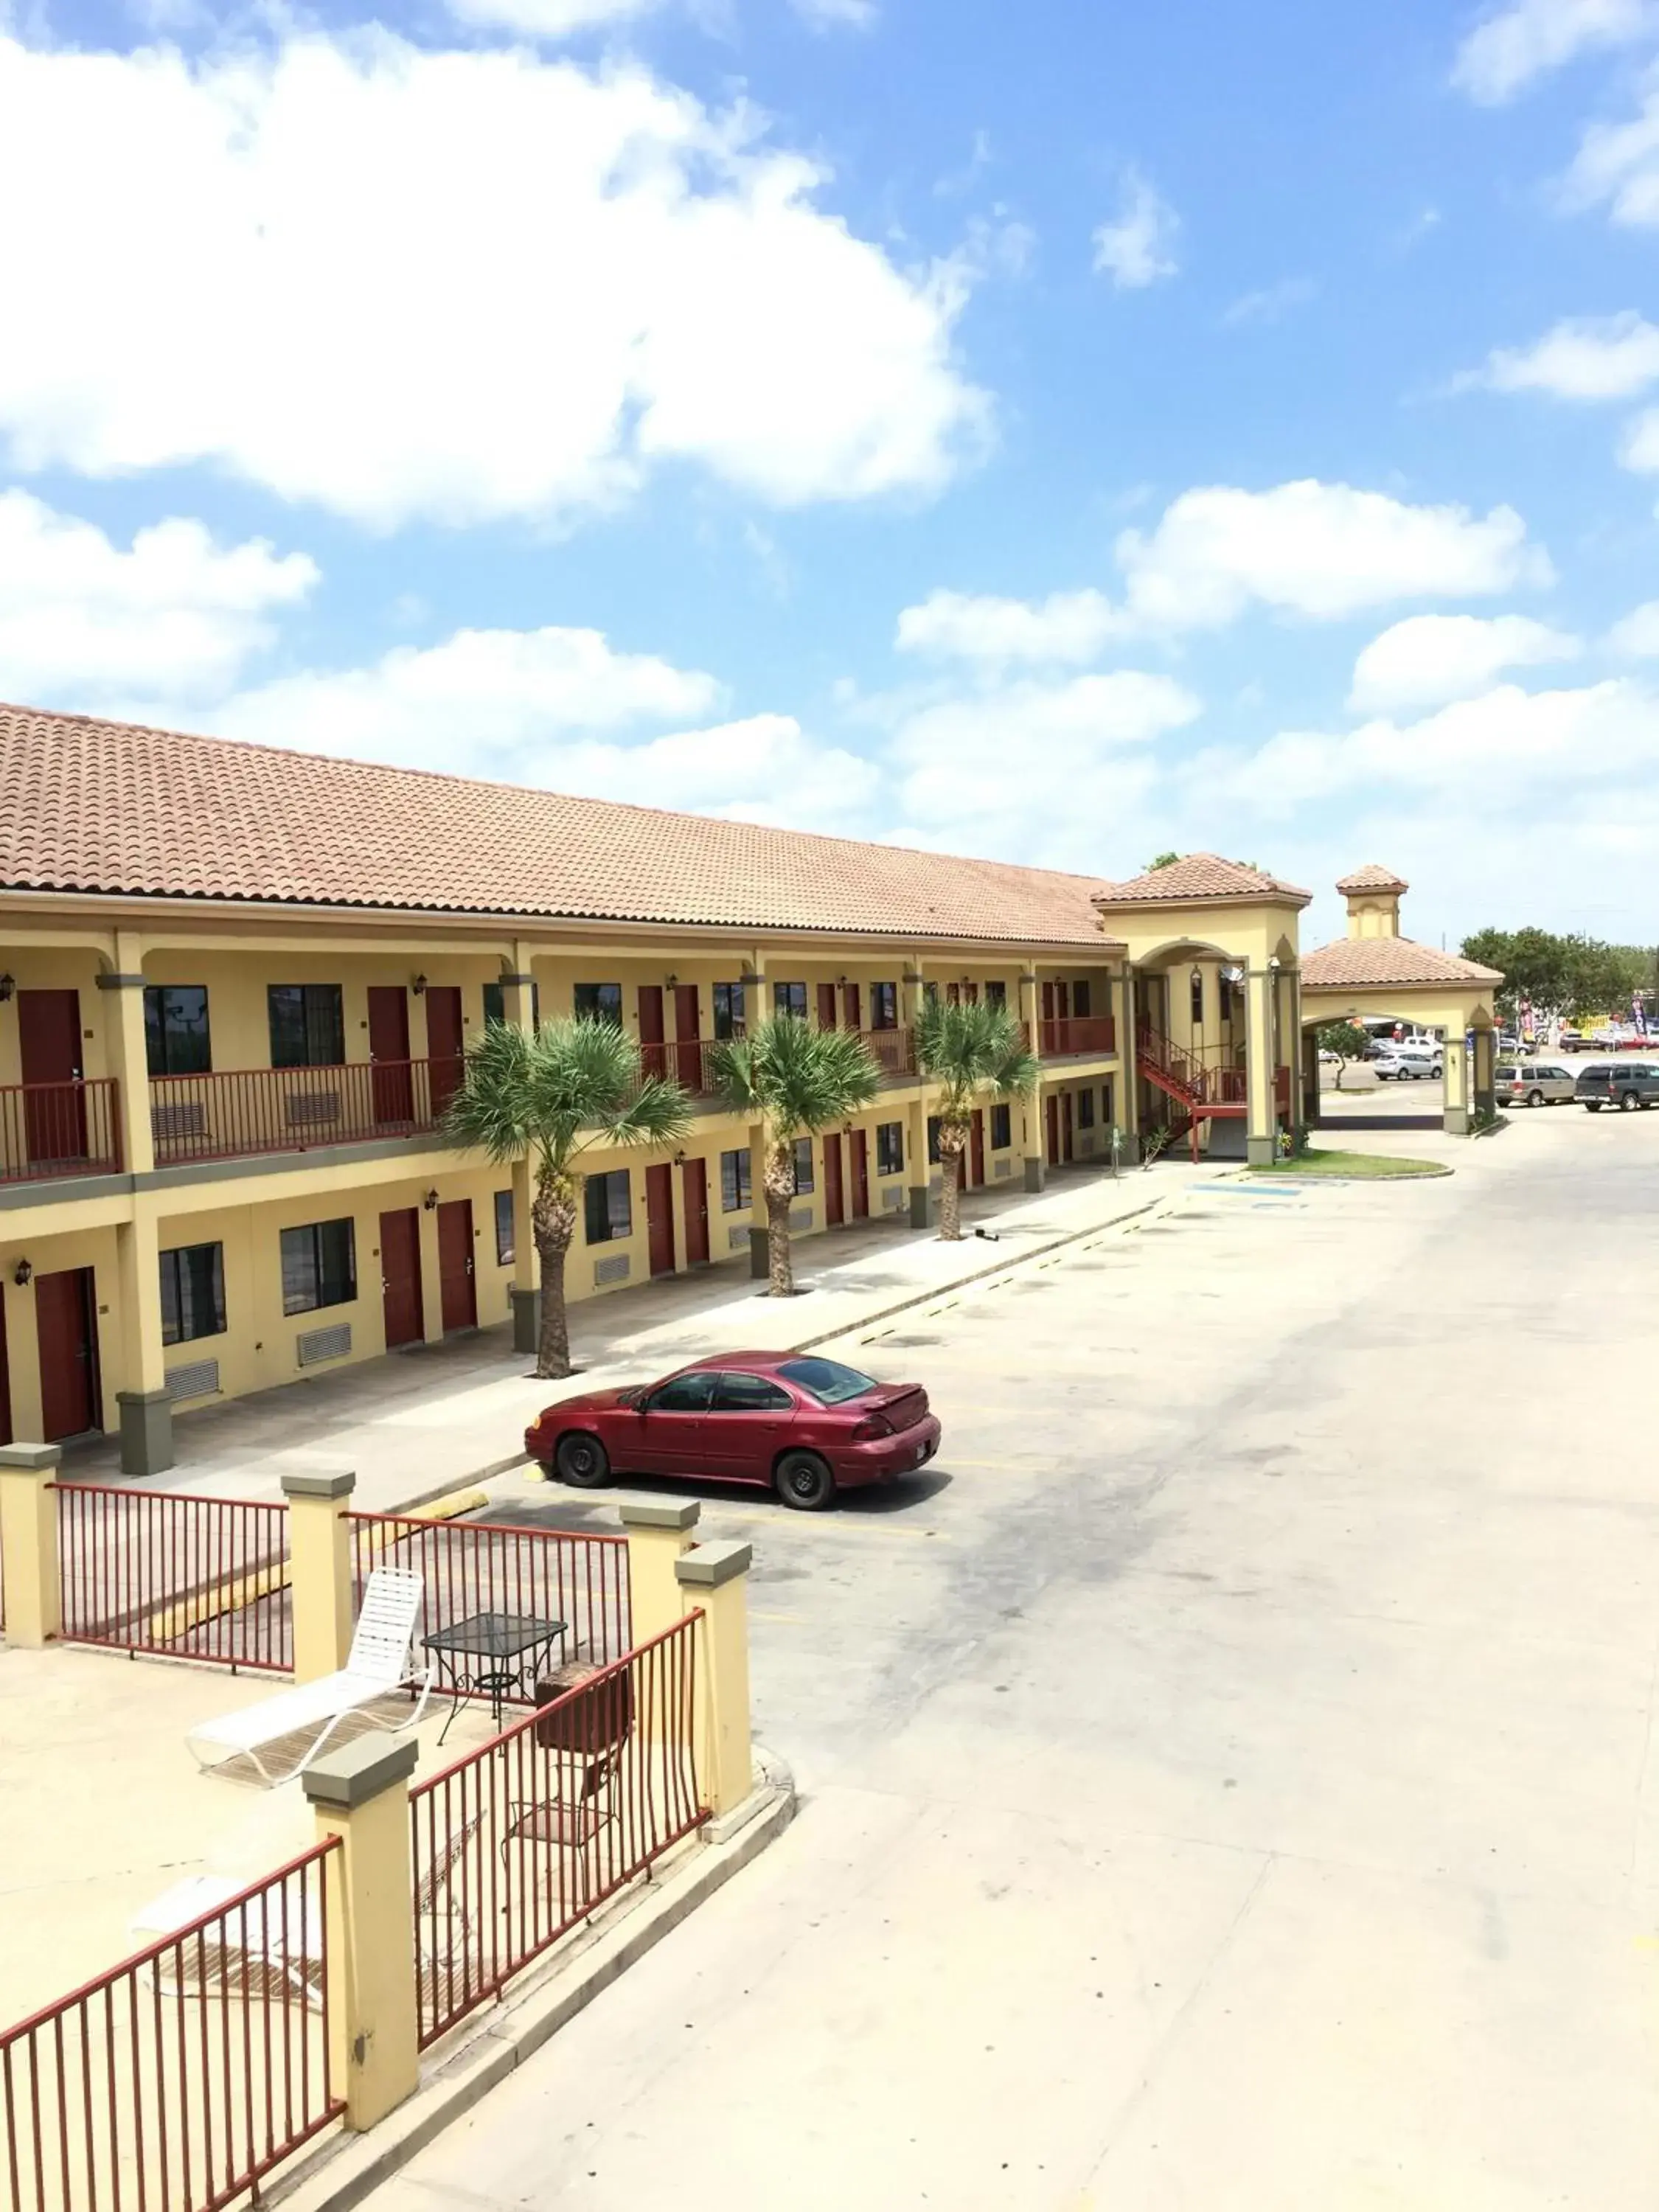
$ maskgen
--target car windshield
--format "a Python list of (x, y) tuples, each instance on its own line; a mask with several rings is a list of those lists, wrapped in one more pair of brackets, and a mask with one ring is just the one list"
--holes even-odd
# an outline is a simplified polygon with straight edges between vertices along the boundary
[(844, 1402), (877, 1387), (875, 1379), (846, 1365), (826, 1358), (804, 1358), (783, 1363), (778, 1370), (781, 1375), (823, 1403), (835, 1404)]

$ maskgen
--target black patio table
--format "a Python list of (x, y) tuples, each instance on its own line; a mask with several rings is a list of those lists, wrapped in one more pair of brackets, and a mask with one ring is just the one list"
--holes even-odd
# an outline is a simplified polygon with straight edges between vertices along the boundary
[(465, 1693), (488, 1693), (496, 1729), (503, 1725), (502, 1706), (507, 1693), (521, 1688), (526, 1674), (533, 1674), (538, 1656), (566, 1633), (567, 1623), (501, 1613), (484, 1613), (465, 1619), (421, 1637), (422, 1646), (432, 1652), (453, 1692), (451, 1710), (438, 1741), (441, 1746)]

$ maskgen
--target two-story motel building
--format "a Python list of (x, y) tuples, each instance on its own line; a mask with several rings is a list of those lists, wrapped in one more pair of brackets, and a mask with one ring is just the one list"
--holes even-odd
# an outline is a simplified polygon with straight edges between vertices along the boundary
[(617, 1020), (640, 1039), (647, 1068), (678, 1079), (697, 1103), (694, 1133), (670, 1152), (589, 1153), (582, 1219), (568, 1273), (572, 1298), (756, 1255), (765, 1239), (757, 1131), (719, 1111), (706, 1093), (704, 1048), (774, 1010), (860, 1032), (884, 1072), (876, 1104), (800, 1147), (794, 1225), (804, 1235), (882, 1216), (927, 1228), (939, 1175), (912, 1035), (923, 993), (1000, 998), (1020, 1014), (1042, 1065), (1038, 1092), (980, 1112), (963, 1167), (969, 1185), (1041, 1189), (1049, 1171), (1099, 1163), (1187, 1097), (1197, 1142), (1268, 1158), (1303, 1091), (1297, 919), (1308, 894), (1242, 865), (1200, 854), (1126, 884), (20, 709), (0, 708), (0, 1438), (56, 1440), (117, 1429), (130, 1474), (171, 1464), (173, 1413), (511, 1319), (521, 1347), (533, 1343), (535, 1281), (526, 1168), (507, 1171), (443, 1143), (438, 1121), (483, 1024), (582, 1014)]

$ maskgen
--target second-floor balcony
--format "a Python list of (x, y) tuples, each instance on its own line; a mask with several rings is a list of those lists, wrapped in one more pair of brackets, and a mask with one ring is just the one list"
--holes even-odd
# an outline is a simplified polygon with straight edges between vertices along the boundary
[(49, 1181), (64, 1177), (120, 1172), (122, 1163), (121, 1126), (118, 1083), (111, 1078), (50, 1084), (0, 1086), (0, 1184)]
[(1115, 1053), (1115, 1024), (1111, 1016), (1079, 1016), (1063, 1018), (1042, 1019), (1037, 1024), (1037, 1051), (1043, 1060), (1072, 1057), (1107, 1057)]
[(462, 1060), (447, 1058), (245, 1070), (151, 1078), (149, 1087), (154, 1153), (157, 1167), (325, 1147), (434, 1133), (463, 1077)]
[[(706, 1099), (714, 1090), (711, 1040), (694, 1039), (641, 1043), (641, 1073), (646, 1077), (678, 1083), (696, 1099)], [(913, 1031), (905, 1027), (855, 1031), (874, 1060), (884, 1081), (913, 1079), (917, 1072)]]

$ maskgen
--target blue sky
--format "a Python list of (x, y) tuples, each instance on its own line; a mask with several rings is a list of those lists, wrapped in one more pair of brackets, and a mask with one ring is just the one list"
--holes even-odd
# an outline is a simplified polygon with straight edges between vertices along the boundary
[(1162, 848), (1219, 848), (1316, 887), (1316, 931), (1336, 926), (1331, 879), (1370, 859), (1411, 877), (1415, 934), (1530, 921), (1651, 941), (1658, 822), (1659, 484), (1659, 6), (1655, 0), (1510, 0), (1480, 7), (1126, 7), (1095, 0), (461, 0), (382, 12), (216, 11), (198, 0), (0, 0), (0, 211), (14, 337), (0, 362), (0, 696), (284, 743), (1123, 876)]

